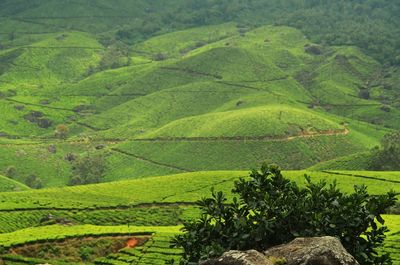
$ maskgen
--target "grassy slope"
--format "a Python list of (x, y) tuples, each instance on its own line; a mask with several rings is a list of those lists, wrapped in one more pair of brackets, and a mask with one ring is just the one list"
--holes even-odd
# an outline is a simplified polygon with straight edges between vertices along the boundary
[(332, 160), (321, 162), (309, 168), (312, 170), (333, 170), (337, 169), (344, 170), (362, 170), (368, 168), (369, 168), (371, 157), (371, 153), (369, 152), (360, 152), (362, 153), (358, 153), (347, 156), (341, 157)]
[(41, 179), (45, 187), (65, 186), (68, 181), (70, 170), (69, 162), (64, 159), (65, 155), (71, 152), (85, 152), (86, 150), (85, 145), (65, 144), (55, 144), (55, 153), (49, 150), (53, 144), (51, 143), (28, 143), (21, 141), (16, 145), (14, 140), (12, 144), (0, 144), (0, 148), (2, 155), (0, 155), (0, 168), (4, 171), (7, 167), (12, 166), (16, 168), (17, 172), (15, 179), (23, 184), (29, 175), (35, 175)]
[(400, 228), (400, 216), (398, 215), (390, 215), (385, 217), (386, 224), (390, 230), (390, 232), (388, 233), (385, 245), (384, 251), (388, 252), (391, 256), (393, 259), (393, 264), (397, 264), (400, 263), (400, 232), (399, 234)]
[(323, 132), (330, 131), (338, 131), (344, 129), (340, 125), (316, 115), (311, 112), (297, 109), (287, 106), (280, 105), (278, 106), (273, 106), (252, 108), (234, 111), (215, 113), (178, 120), (171, 123), (149, 134), (142, 136), (146, 138), (191, 137), (229, 137), (240, 136), (238, 137), (265, 136), (275, 137), (284, 136), (298, 136), (302, 134)]
[[(161, 211), (162, 203), (176, 203), (181, 204), (195, 201), (209, 193), (211, 187), (230, 193), (234, 180), (248, 173), (243, 171), (229, 172), (200, 172), (111, 183), (85, 186), (13, 193), (0, 193), (1, 199), (0, 209), (15, 209), (14, 214), (24, 221), (24, 225), (29, 225), (29, 219), (32, 223), (49, 213), (55, 216), (64, 216), (69, 219), (79, 220), (79, 226), (49, 226), (29, 228), (7, 233), (0, 234), (0, 244), (5, 246), (47, 240), (107, 234), (118, 234), (137, 233), (141, 234), (149, 232), (162, 233), (177, 233), (179, 227), (147, 226), (143, 227), (134, 226), (141, 220), (131, 219), (133, 226), (114, 226), (110, 227), (102, 226), (83, 225), (105, 216), (109, 219), (119, 215), (124, 215), (125, 211), (133, 216), (141, 213), (145, 217), (154, 218), (150, 212), (142, 212), (147, 207), (158, 216), (159, 221), (163, 221), (163, 214), (169, 215), (173, 213)], [(352, 192), (352, 186), (364, 184), (369, 186), (369, 191), (373, 194), (381, 194), (391, 189), (399, 191), (399, 183), (400, 177), (399, 172), (338, 171), (330, 173), (306, 171), (288, 171), (283, 173), (301, 185), (305, 183), (304, 174), (310, 174), (314, 181), (325, 180), (332, 181), (336, 179), (340, 188), (347, 192)], [(397, 216), (384, 216), (391, 231), (385, 250), (396, 254), (398, 238), (396, 233), (399, 222)], [(138, 208), (126, 209), (122, 208), (118, 211), (113, 213), (113, 208), (96, 211), (96, 207), (111, 206), (134, 205), (140, 203), (152, 203), (157, 201), (154, 205), (142, 206)], [(185, 212), (174, 212), (181, 218), (194, 218), (199, 213), (193, 208), (186, 206)], [(11, 212), (2, 214), (0, 221), (4, 226), (11, 225)], [(52, 212), (18, 211), (25, 208), (38, 207), (50, 210)], [(57, 206), (67, 209), (85, 207), (80, 210), (69, 210), (69, 215), (64, 215), (63, 210), (56, 210)], [(180, 219), (175, 219), (170, 225), (176, 225), (180, 223)], [(121, 224), (121, 221), (115, 220), (116, 224)], [(89, 212), (87, 206), (94, 210)]]
[(29, 187), (26, 186), (12, 179), (10, 179), (4, 176), (0, 175), (0, 192), (19, 191), (25, 190), (29, 190)]
[(161, 233), (165, 232), (174, 233), (179, 233), (179, 227), (168, 227), (158, 226), (154, 227), (148, 226), (139, 227), (119, 226), (93, 226), (89, 225), (77, 226), (71, 226), (67, 227), (65, 226), (53, 225), (53, 226), (29, 228), (10, 233), (0, 235), (0, 245), (7, 247), (9, 247), (17, 245), (45, 240), (56, 240), (74, 237), (78, 237), (97, 236), (114, 234), (112, 235), (143, 234), (149, 234), (158, 232)]
[[(313, 98), (292, 77), (277, 81), (266, 81), (275, 78), (284, 78), (283, 71), (275, 66), (282, 67), (285, 73), (290, 73), (294, 76), (305, 67), (303, 62), (323, 60), (304, 53), (304, 45), (308, 43), (299, 32), (288, 28), (275, 28), (265, 27), (246, 33), (246, 37), (234, 36), (191, 51), (180, 61), (162, 64), (171, 69), (148, 68), (150, 74), (139, 75), (139, 80), (148, 80), (153, 84), (161, 72), (165, 78), (163, 83), (155, 87), (161, 89), (176, 83), (176, 78), (191, 77), (204, 78), (205, 82), (165, 89), (127, 102), (102, 114), (95, 116), (85, 121), (100, 128), (113, 128), (100, 134), (109, 137), (117, 135), (130, 139), (136, 135), (146, 138), (146, 132), (150, 131), (149, 136), (157, 136), (157, 127), (179, 123), (179, 129), (175, 130), (182, 137), (188, 137), (191, 133), (180, 129), (185, 128), (193, 129), (192, 120), (203, 120), (199, 123), (208, 130), (205, 135), (224, 136), (225, 132), (220, 132), (222, 126), (215, 126), (216, 130), (209, 130), (207, 118), (225, 119), (224, 113), (229, 113), (233, 117), (246, 113), (248, 108), (267, 106), (277, 103), (295, 105), (304, 108), (303, 102), (312, 102)], [(276, 145), (275, 143), (237, 143), (215, 142), (188, 143), (174, 142), (128, 143), (122, 144), (121, 148), (131, 153), (154, 161), (192, 170), (243, 168), (238, 160), (242, 158), (244, 166), (248, 166), (249, 161), (254, 160), (254, 152), (259, 161), (267, 159), (277, 162), (288, 168), (293, 168), (291, 161), (296, 161), (294, 168), (303, 168), (319, 161), (335, 157), (338, 153), (345, 154), (366, 150), (362, 140), (368, 138), (368, 146), (374, 146), (382, 134), (374, 133), (374, 137), (366, 136), (370, 130), (369, 125), (364, 125), (362, 130), (355, 129), (349, 137), (322, 137), (319, 144), (317, 138), (312, 141), (298, 141), (298, 143), (281, 143), (282, 153), (270, 155), (265, 151)], [(256, 120), (241, 128), (239, 132), (253, 132), (254, 128), (264, 131), (255, 115), (249, 115)], [(234, 150), (240, 154), (238, 159), (231, 160), (229, 155), (225, 156), (225, 161), (215, 161), (215, 154), (231, 154)], [(369, 73), (377, 65), (366, 57), (367, 70), (362, 64), (359, 72)], [(325, 150), (330, 150), (327, 155), (318, 158), (320, 149), (312, 150), (318, 144)], [(222, 82), (226, 87), (225, 93), (231, 97), (227, 101), (220, 95)], [(339, 49), (341, 54), (348, 52), (352, 55), (358, 51), (354, 49)], [(236, 64), (243, 66), (239, 75), (232, 67)], [(290, 151), (295, 154), (290, 157), (299, 159), (287, 161), (282, 158), (287, 158)], [(363, 82), (356, 76), (346, 82)], [(254, 53), (263, 54), (265, 58), (254, 58)], [(347, 95), (348, 100), (354, 102), (361, 101)], [(322, 81), (324, 73), (321, 69), (318, 73)], [(334, 83), (330, 89), (336, 90), (339, 85)], [(212, 113), (203, 116), (196, 117), (208, 111)], [(213, 94), (201, 95), (201, 91), (207, 92)], [(246, 155), (247, 150), (259, 150), (264, 151), (253, 151)], [(228, 132), (240, 137), (240, 133)], [(303, 164), (298, 164), (298, 160), (305, 160)], [(148, 82), (139, 81), (147, 87)], [(175, 136), (173, 131), (166, 136)], [(344, 83), (338, 76), (336, 81)], [(152, 104), (156, 98), (159, 104)], [(185, 119), (183, 115), (194, 117)], [(201, 137), (201, 132), (193, 135)], [(253, 75), (259, 71), (264, 74)], [(337, 123), (344, 121), (336, 118)], [(235, 94), (229, 92), (229, 86)], [(229, 57), (229, 61), (221, 59)], [(175, 95), (167, 95), (173, 91)], [(306, 157), (312, 153), (311, 159)], [(185, 160), (193, 160), (188, 164)], [(285, 65), (287, 61), (294, 62)], [(120, 126), (128, 120), (127, 124)], [(349, 118), (348, 122), (353, 123)]]
[[(354, 121), (356, 110), (341, 112), (333, 105), (329, 109), (327, 104), (372, 104), (361, 107), (370, 112), (379, 111), (379, 104), (373, 100), (368, 101), (357, 98), (358, 88), (379, 66), (375, 61), (351, 47), (327, 47), (323, 56), (306, 53), (304, 47), (311, 44), (299, 31), (286, 27), (261, 27), (242, 34), (233, 23), (185, 30), (162, 35), (135, 45), (132, 49), (132, 66), (104, 71), (85, 77), (88, 66), (97, 64), (103, 52), (94, 35), (72, 31), (43, 35), (40, 40), (32, 40), (31, 47), (47, 47), (42, 49), (20, 49), (8, 56), (11, 63), (20, 62), (30, 67), (23, 71), (11, 64), (0, 78), (12, 84), (2, 83), (4, 93), (14, 85), (18, 87), (16, 96), (8, 96), (0, 102), (5, 118), (0, 121), (2, 132), (10, 135), (51, 137), (57, 124), (66, 123), (71, 129), (71, 142), (79, 134), (90, 135), (96, 139), (123, 139), (124, 143), (106, 142), (106, 151), (110, 166), (106, 176), (106, 181), (200, 170), (219, 170), (242, 169), (257, 165), (264, 160), (278, 163), (287, 169), (303, 169), (319, 162), (364, 151), (377, 144), (384, 132), (381, 127)], [(42, 178), (45, 186), (61, 186), (67, 183), (71, 168), (62, 158), (68, 152), (80, 153), (87, 148), (76, 143), (63, 145), (57, 143), (59, 154), (50, 156), (45, 170), (41, 166), (45, 146), (3, 146), (3, 161), (0, 165), (3, 169), (19, 159), (26, 159), (30, 163), (18, 164), (22, 182), (32, 172)], [(349, 124), (350, 135), (328, 135), (311, 138), (297, 138), (282, 142), (266, 141), (176, 141), (136, 142), (136, 138), (180, 137), (225, 137), (270, 136), (281, 138), (321, 131), (342, 129), (345, 123)], [(39, 111), (53, 123), (47, 130), (23, 119), (32, 111)], [(301, 76), (312, 70), (311, 84), (303, 83)], [(166, 53), (167, 60), (154, 62), (153, 58), (156, 53)], [(81, 105), (90, 106), (88, 111), (77, 113), (72, 110)], [(13, 155), (20, 150), (28, 152), (23, 158)], [(129, 154), (122, 154), (110, 149), (115, 147)], [(397, 115), (395, 111), (387, 114), (388, 120)], [(79, 46), (93, 47), (97, 49), (75, 49)]]
[(160, 35), (138, 44), (134, 46), (135, 51), (144, 53), (145, 54), (163, 54), (170, 58), (179, 58), (189, 52), (203, 46), (229, 37), (237, 34), (238, 30), (235, 23), (227, 23), (227, 24), (207, 26), (203, 27), (195, 28), (188, 30), (176, 31), (172, 33)]
[[(52, 135), (56, 124), (65, 123), (71, 128), (71, 135), (90, 134), (97, 138), (128, 138), (122, 143), (105, 142), (107, 158), (110, 164), (105, 181), (156, 175), (164, 175), (193, 170), (244, 169), (266, 160), (279, 163), (286, 168), (305, 168), (321, 161), (365, 151), (376, 144), (386, 130), (383, 126), (398, 128), (399, 111), (391, 106), (390, 112), (382, 110), (380, 100), (389, 96), (392, 102), (397, 98), (381, 86), (371, 87), (372, 100), (363, 100), (358, 97), (359, 88), (365, 86), (380, 68), (379, 64), (353, 47), (326, 47), (323, 55), (311, 55), (304, 52), (304, 46), (310, 43), (299, 31), (284, 27), (264, 27), (240, 34), (233, 23), (186, 30), (158, 36), (135, 45), (131, 50), (132, 66), (97, 73), (85, 78), (88, 67), (97, 65), (103, 53), (94, 33), (113, 36), (115, 27), (135, 23), (140, 14), (126, 10), (146, 10), (150, 3), (152, 10), (167, 11), (176, 8), (176, 1), (160, 3), (119, 0), (111, 2), (106, 0), (70, 2), (13, 0), (0, 3), (0, 14), (7, 15), (12, 13), (25, 19), (0, 20), (0, 26), (4, 32), (16, 32), (14, 41), (8, 34), (0, 34), (0, 42), (7, 46), (23, 46), (0, 51), (0, 91), (9, 94), (9, 89), (15, 90), (17, 95), (7, 95), (7, 100), (0, 99), (0, 132), (28, 137)], [(123, 205), (139, 203), (193, 201), (208, 192), (212, 185), (229, 193), (233, 180), (246, 172), (205, 172), (138, 180), (82, 187), (0, 194), (2, 209), (31, 208), (46, 208), (46, 212), (14, 211), (1, 216), (2, 231), (11, 231), (26, 226), (38, 225), (40, 220), (46, 213), (59, 214), (53, 207), (74, 208)], [(238, 116), (250, 119), (247, 127), (235, 126), (236, 135), (274, 131), (263, 122), (265, 117), (255, 110), (270, 109), (277, 104), (294, 107), (288, 110), (291, 119), (297, 116), (292, 113), (304, 113), (335, 127), (348, 122), (349, 135), (326, 136), (281, 142), (255, 141), (136, 142), (131, 140), (147, 134), (153, 137), (166, 132), (170, 135), (197, 136), (224, 136), (233, 132), (223, 130), (224, 118), (231, 124)], [(56, 143), (58, 153), (50, 154), (47, 148), (53, 141), (30, 145), (25, 141), (1, 140), (0, 170), (12, 165), (17, 166), (17, 180), (23, 182), (29, 174), (37, 174), (48, 188), (67, 184), (70, 168), (63, 156), (68, 152), (81, 153), (88, 151), (86, 145), (73, 143)], [(84, 223), (99, 223), (109, 221), (123, 223), (122, 215), (140, 225), (147, 222), (180, 223), (182, 216), (193, 217), (196, 212), (191, 209), (168, 209), (164, 211), (158, 208), (141, 212), (143, 219), (137, 218), (138, 208), (126, 215), (119, 212), (102, 211), (62, 213)], [(361, 176), (333, 175), (328, 173), (310, 172), (318, 179), (339, 179), (339, 185), (348, 192), (354, 184), (368, 184), (372, 193), (379, 194), (391, 188), (398, 190), (398, 173), (342, 172)], [(24, 120), (23, 116), (33, 110), (41, 112), (54, 123), (49, 129), (43, 129)], [(314, 169), (364, 169), (364, 162), (339, 161), (318, 165)], [(390, 239), (392, 252), (398, 252), (397, 219), (390, 216), (395, 232)], [(82, 115), (69, 111), (80, 105), (91, 105), (91, 111)], [(3, 235), (7, 238), (26, 240), (27, 231), (22, 231), (19, 236)], [(164, 61), (152, 61), (156, 53), (164, 53), (168, 59)], [(287, 173), (300, 182), (305, 171)], [(79, 233), (102, 230), (95, 227), (82, 227)], [(208, 130), (208, 123), (219, 117), (214, 130)], [(61, 233), (59, 228), (43, 227), (56, 235)], [(296, 120), (295, 128), (309, 126), (302, 121)], [(69, 19), (54, 19), (49, 16), (76, 16)], [(275, 132), (279, 135), (285, 135), (287, 125)], [(113, 151), (110, 147), (117, 147), (129, 155)], [(40, 227), (36, 232), (41, 236), (47, 236)], [(14, 106), (25, 106), (23, 110), (17, 111)], [(77, 124), (76, 120), (93, 128)], [(370, 123), (357, 122), (361, 119)], [(43, 100), (51, 102), (42, 105)], [(75, 227), (69, 232), (76, 233)], [(281, 124), (275, 119), (274, 124)]]
[[(55, 94), (48, 90), (53, 90), (62, 83), (69, 82), (74, 82), (83, 78), (90, 65), (97, 65), (100, 58), (101, 45), (91, 36), (82, 32), (61, 32), (57, 34), (51, 34), (44, 39), (22, 48), (18, 48), (18, 55), (8, 64), (8, 68), (0, 78), (0, 91), (3, 90), (7, 94), (9, 89), (13, 89), (16, 92), (4, 99), (0, 99), (0, 108), (4, 116), (0, 123), (3, 133), (14, 135), (29, 136), (46, 134), (53, 131), (56, 124), (66, 123), (74, 114), (73, 109), (77, 106), (87, 103), (89, 99), (84, 97), (74, 98), (60, 98)], [(43, 118), (49, 119), (53, 124), (49, 128), (40, 128), (36, 123), (32, 123), (23, 118), (32, 111), (38, 111), (43, 113)]]
[[(198, 172), (117, 182), (75, 187), (57, 188), (23, 192), (5, 193), (0, 193), (0, 209), (29, 208), (42, 208), (46, 209), (57, 208), (80, 208), (101, 206), (136, 205), (144, 203), (161, 202), (194, 202), (213, 186), (217, 189), (221, 189), (229, 193), (234, 179), (248, 174), (244, 171), (219, 171), (215, 172)], [(372, 194), (381, 194), (391, 189), (398, 191), (400, 186), (397, 182), (399, 178), (398, 172), (389, 173), (381, 172), (349, 172), (343, 171), (331, 173), (307, 171), (289, 171), (284, 174), (301, 185), (305, 184), (304, 174), (308, 174), (312, 176), (314, 180), (318, 180), (322, 179), (331, 180), (337, 179), (340, 188), (347, 192), (351, 192), (355, 184), (359, 185), (363, 184), (367, 185)], [(141, 192), (146, 189), (145, 193)]]
[(11, 85), (18, 86), (18, 92), (23, 93), (25, 87), (31, 94), (33, 89), (46, 88), (57, 84), (63, 81), (72, 81), (77, 78), (81, 78), (86, 72), (90, 65), (97, 65), (99, 58), (99, 51), (103, 48), (93, 37), (88, 34), (71, 31), (48, 35), (46, 39), (31, 44), (31, 45), (19, 48), (22, 50), (17, 58), (13, 60), (12, 65), (5, 74), (2, 75), (1, 80), (7, 83), (8, 88)]

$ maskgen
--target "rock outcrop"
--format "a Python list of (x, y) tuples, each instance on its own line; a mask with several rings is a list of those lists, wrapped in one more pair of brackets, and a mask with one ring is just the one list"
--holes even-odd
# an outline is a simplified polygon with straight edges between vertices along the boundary
[(199, 264), (206, 265), (275, 265), (279, 264), (294, 265), (360, 265), (345, 249), (338, 238), (325, 236), (327, 237), (298, 238), (289, 243), (271, 248), (265, 251), (263, 254), (254, 250), (244, 251), (246, 252), (236, 251), (230, 251), (225, 253), (219, 258), (206, 261)]
[(263, 254), (257, 251), (253, 250), (243, 252), (239, 251), (231, 251), (224, 253), (221, 257), (216, 259), (210, 260), (200, 263), (202, 265), (274, 265), (271, 261), (266, 258)]
[(267, 250), (263, 253), (268, 257), (284, 257), (287, 261), (286, 265), (360, 265), (345, 249), (342, 245), (339, 239), (327, 236), (325, 237), (303, 238), (298, 238), (287, 244), (281, 245)]

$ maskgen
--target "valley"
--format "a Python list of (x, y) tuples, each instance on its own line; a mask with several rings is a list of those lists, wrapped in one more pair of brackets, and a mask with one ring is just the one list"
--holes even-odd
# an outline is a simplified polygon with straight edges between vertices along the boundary
[[(197, 201), (210, 195), (212, 188), (226, 193), (231, 204), (233, 183), (265, 162), (280, 165), (285, 176), (302, 187), (306, 186), (305, 173), (315, 181), (337, 182), (339, 188), (346, 193), (354, 192), (354, 186), (366, 185), (370, 195), (383, 195), (392, 189), (400, 199), (400, 170), (395, 163), (378, 169), (375, 163), (388, 160), (376, 158), (387, 149), (394, 154), (398, 138), (389, 138), (400, 129), (400, 90), (398, 46), (398, 4), (387, 1), (382, 5), (367, 3), (313, 4), (309, 1), (219, 1), (164, 1), (91, 0), (73, 1), (39, 0), (3, 0), (0, 6), (0, 262), (13, 265), (36, 264), (70, 265), (76, 264), (117, 265), (142, 264), (179, 264), (184, 250), (171, 247), (170, 240), (180, 233), (184, 223), (199, 217), (200, 212)], [(390, 230), (380, 253), (390, 253), (394, 264), (400, 264), (400, 217), (398, 204), (383, 215)], [(370, 33), (380, 25), (380, 37)], [(136, 241), (133, 247), (127, 243)]]

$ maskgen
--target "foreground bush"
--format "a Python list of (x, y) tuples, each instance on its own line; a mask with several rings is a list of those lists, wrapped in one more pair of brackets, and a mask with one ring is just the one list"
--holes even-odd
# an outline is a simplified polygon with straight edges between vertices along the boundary
[(176, 236), (173, 241), (173, 245), (184, 249), (184, 263), (194, 263), (212, 257), (216, 257), (228, 250), (243, 250), (254, 249), (262, 251), (272, 246), (289, 242), (296, 237), (327, 236), (339, 237), (343, 245), (361, 264), (391, 264), (390, 257), (386, 254), (380, 255), (376, 252), (377, 248), (382, 245), (387, 229), (381, 216), (387, 208), (393, 206), (396, 200), (394, 192), (390, 192), (386, 195), (372, 196), (368, 194), (365, 186), (356, 186), (354, 194), (344, 194), (338, 190), (335, 183), (329, 185), (324, 181), (317, 183), (312, 183), (310, 177), (306, 176), (307, 184), (305, 188), (300, 188), (293, 182), (283, 177), (278, 167), (263, 165), (260, 171), (252, 171), (249, 179), (242, 178), (234, 184), (234, 188), (232, 192), (238, 196), (233, 199), (232, 203), (228, 203), (225, 194), (221, 192), (212, 192), (212, 197), (203, 199), (198, 202), (202, 212), (200, 219), (185, 223), (184, 228), (184, 234)]

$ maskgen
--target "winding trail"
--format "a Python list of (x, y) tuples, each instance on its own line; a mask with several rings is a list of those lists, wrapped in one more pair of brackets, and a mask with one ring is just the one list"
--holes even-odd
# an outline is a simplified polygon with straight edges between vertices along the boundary
[[(188, 206), (197, 206), (197, 202), (177, 201), (175, 202), (168, 202), (146, 203), (141, 203), (130, 205), (101, 206), (91, 207), (92, 206), (80, 207), (52, 207), (54, 206), (46, 207), (47, 206), (41, 207), (25, 207), (5, 209), (0, 209), (0, 213), (9, 212), (22, 212), (41, 211), (45, 212), (50, 211), (83, 211), (90, 212), (108, 210), (123, 210), (138, 209), (158, 207), (165, 207)], [(167, 198), (175, 196), (177, 194), (173, 194), (167, 197)]]
[(216, 142), (225, 141), (259, 141), (280, 142), (289, 141), (301, 138), (310, 138), (324, 136), (331, 136), (348, 135), (350, 132), (348, 128), (345, 128), (341, 130), (330, 130), (315, 132), (303, 132), (302, 134), (291, 136), (241, 136), (223, 137), (225, 136), (219, 137), (165, 137), (153, 138), (133, 139), (130, 141), (145, 142), (185, 142), (208, 141)]
[[(347, 128), (340, 130), (330, 130), (315, 132), (303, 132), (302, 134), (291, 136), (243, 136), (221, 137), (177, 137), (141, 138), (113, 138), (91, 139), (90, 142), (95, 143), (101, 143), (116, 144), (126, 142), (230, 142), (253, 141), (280, 142), (290, 141), (301, 138), (311, 138), (325, 136), (333, 136), (348, 135), (351, 131)], [(83, 144), (83, 142), (78, 140), (61, 140), (53, 138), (35, 138), (14, 135), (11, 137), (3, 137), (10, 140), (23, 140), (38, 141), (31, 143), (0, 143), (0, 146), (8, 146), (17, 145), (21, 146), (26, 145), (30, 145), (57, 144)], [(127, 152), (116, 148), (113, 151), (117, 152), (150, 162), (151, 160)], [(80, 125), (96, 130), (102, 130), (99, 128), (89, 127), (89, 125), (77, 123)], [(190, 171), (179, 169), (185, 171), (190, 172)]]
[(111, 148), (110, 150), (124, 155), (132, 157), (139, 160), (153, 164), (171, 169), (180, 171), (185, 172), (194, 172), (191, 170), (187, 169), (172, 165), (159, 162), (153, 160), (140, 156), (136, 155), (120, 149), (116, 148)]
[(9, 99), (11, 98), (5, 98), (4, 100), (6, 101), (20, 104), (25, 105), (38, 107), (50, 109), (57, 110), (67, 111), (76, 113), (78, 111), (76, 111), (72, 109), (57, 107), (48, 106), (44, 105), (31, 103), (19, 101), (20, 100)]
[(332, 171), (326, 170), (322, 170), (321, 172), (334, 175), (345, 176), (353, 177), (358, 178), (369, 179), (378, 181), (387, 182), (393, 183), (400, 184), (400, 181), (387, 179), (374, 177), (372, 176), (368, 176), (356, 174), (345, 173)]

